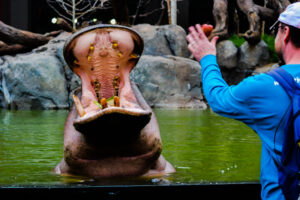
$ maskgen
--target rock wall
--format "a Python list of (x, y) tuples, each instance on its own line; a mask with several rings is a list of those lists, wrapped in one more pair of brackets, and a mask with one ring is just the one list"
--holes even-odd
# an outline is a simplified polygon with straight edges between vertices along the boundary
[(143, 55), (150, 55), (155, 56), (170, 55), (182, 57), (187, 57), (191, 56), (187, 48), (186, 35), (185, 31), (180, 26), (172, 25), (154, 26), (147, 24), (141, 24), (132, 27), (140, 33), (144, 40), (145, 44)]
[(65, 39), (70, 34), (63, 34), (52, 40), (47, 44), (36, 49), (29, 53), (12, 56), (4, 56), (0, 58), (0, 73), (1, 77), (0, 86), (0, 105), (5, 108), (20, 109), (60, 109), (69, 107), (68, 96), (70, 85), (68, 81), (67, 72), (62, 54), (62, 49)]
[(203, 96), (201, 90), (201, 85), (200, 81), (201, 73), (201, 68), (198, 62), (186, 58), (173, 56), (157, 56), (143, 55), (136, 68), (131, 72), (131, 80), (137, 83), (149, 105), (153, 107), (166, 108), (198, 108), (205, 109), (207, 107), (203, 100)]
[[(207, 108), (202, 92), (201, 85), (201, 67), (199, 63), (189, 58), (191, 53), (187, 50), (186, 33), (181, 27), (172, 25), (158, 26), (153, 26), (146, 24), (141, 24), (133, 27), (143, 36), (145, 43), (145, 47), (144, 52), (138, 64), (133, 70), (131, 74), (131, 78), (133, 82), (137, 83), (146, 100), (152, 107), (169, 108), (196, 108), (203, 109)], [(4, 108), (19, 109), (64, 109), (69, 107), (72, 103), (71, 97), (73, 90), (80, 86), (80, 80), (69, 68), (66, 64), (63, 58), (62, 53), (63, 46), (66, 39), (71, 34), (64, 33), (53, 39), (47, 44), (36, 49), (29, 53), (12, 56), (4, 56), (0, 57), (0, 107)], [(269, 57), (267, 48), (263, 41), (257, 46), (253, 47), (245, 43), (238, 49), (229, 41), (223, 41), (218, 43), (218, 61), (222, 70), (225, 80), (231, 84), (238, 82), (255, 70), (261, 65), (267, 63)]]
[[(244, 42), (238, 49), (232, 42), (228, 40), (224, 40), (217, 44), (217, 60), (222, 72), (223, 77), (229, 85), (237, 84), (245, 78), (253, 74), (253, 72), (257, 71), (261, 68), (265, 68), (266, 65), (269, 65), (270, 55), (268, 47), (262, 39), (257, 45), (251, 46), (248, 42)], [(265, 71), (268, 71), (268, 67)]]

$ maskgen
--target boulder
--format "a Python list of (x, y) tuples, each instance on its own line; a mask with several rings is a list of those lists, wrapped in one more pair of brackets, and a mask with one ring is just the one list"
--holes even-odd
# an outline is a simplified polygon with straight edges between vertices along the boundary
[(257, 67), (262, 66), (268, 63), (270, 58), (269, 50), (267, 44), (262, 40), (256, 45), (251, 45), (247, 42), (244, 42), (242, 46), (239, 49), (240, 53), (239, 64), (239, 68), (243, 69), (244, 70), (252, 70)]
[(69, 93), (68, 88), (70, 87), (66, 78), (65, 68), (64, 70), (65, 63), (62, 57), (61, 52), (65, 39), (69, 35), (65, 34), (62, 34), (45, 45), (33, 50), (32, 52), (24, 54), (20, 54), (13, 56), (4, 56), (1, 58), (0, 69), (1, 78), (0, 87), (0, 94), (1, 106), (3, 107), (15, 109), (61, 109), (70, 107), (68, 99)]
[[(187, 49), (186, 35), (184, 31), (181, 27), (172, 25), (158, 26), (153, 26), (146, 24), (141, 24), (133, 27), (142, 35), (145, 41), (145, 50), (138, 64), (133, 70), (131, 74), (131, 79), (138, 84), (141, 91), (149, 105), (153, 107), (166, 108), (198, 108), (203, 109), (207, 108), (204, 99), (201, 88), (201, 67), (198, 62), (187, 58), (190, 55)], [(47, 44), (39, 47), (26, 54), (18, 54), (14, 56), (4, 56), (0, 57), (0, 107), (18, 109), (58, 109), (67, 108), (72, 104), (72, 100), (71, 96), (73, 91), (81, 85), (80, 80), (70, 69), (66, 64), (63, 57), (63, 46), (66, 39), (71, 34), (67, 33), (62, 33)], [(246, 42), (238, 49), (229, 41), (223, 41), (218, 44), (217, 49), (218, 53), (217, 58), (222, 71), (223, 76), (229, 84), (236, 84), (244, 78), (251, 74), (255, 68), (258, 73), (257, 66), (264, 66), (269, 61), (269, 53), (268, 48), (264, 41), (255, 46), (251, 46)]]
[(39, 54), (38, 56), (29, 54), (15, 57), (5, 57), (7, 64), (5, 68), (2, 68), (2, 90), (7, 90), (7, 93), (5, 97), (7, 105), (4, 107), (10, 107), (18, 109), (46, 109), (67, 108), (68, 106), (67, 100), (68, 96), (67, 89), (67, 85), (64, 77), (64, 73), (58, 60), (54, 56)]
[(255, 69), (252, 75), (260, 74), (261, 73), (265, 73), (277, 68), (281, 66), (277, 63), (270, 63), (268, 64), (267, 64), (261, 67)]
[[(26, 54), (19, 54), (12, 56), (4, 56), (0, 57), (0, 107), (15, 109), (62, 109), (67, 108), (72, 104), (72, 100), (71, 96), (73, 91), (80, 86), (80, 80), (70, 69), (64, 61), (62, 52), (64, 43), (66, 39), (70, 34), (64, 33), (52, 40), (47, 44), (39, 47)], [(181, 57), (168, 55), (164, 57), (158, 56), (142, 55), (140, 61), (131, 74), (132, 80), (138, 84), (142, 93), (149, 104), (154, 107), (181, 108), (206, 108), (201, 90), (201, 68), (198, 62)], [(172, 48), (172, 51), (179, 52), (184, 50), (176, 47), (177, 42), (171, 41), (171, 39), (178, 38), (164, 30), (164, 35), (172, 45), (164, 46), (165, 49)]]
[(158, 56), (143, 55), (138, 64), (131, 73), (131, 80), (136, 83), (137, 83), (142, 93), (149, 105), (153, 107), (164, 108), (199, 108), (204, 109), (208, 107), (203, 100), (203, 95), (201, 89), (201, 67), (199, 63), (190, 59), (182, 58), (183, 57), (167, 56), (164, 57)]
[(134, 29), (140, 34), (144, 40), (145, 46), (143, 54), (147, 55), (157, 56), (170, 55), (189, 58), (190, 54), (187, 48), (186, 34), (183, 28), (175, 25), (171, 25), (155, 26), (147, 24), (140, 24), (132, 27)]
[(234, 45), (232, 41), (228, 40), (223, 40), (217, 44), (217, 60), (220, 66), (221, 67), (225, 68), (230, 69), (237, 67), (238, 63), (238, 48)]

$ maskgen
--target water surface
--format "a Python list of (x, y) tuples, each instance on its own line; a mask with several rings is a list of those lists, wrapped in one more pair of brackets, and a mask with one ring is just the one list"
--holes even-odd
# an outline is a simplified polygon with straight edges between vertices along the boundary
[(96, 185), (125, 184), (151, 184), (161, 182), (172, 184), (206, 183), (227, 182), (250, 182), (259, 180), (259, 174), (260, 152), (261, 144), (257, 135), (249, 128), (240, 122), (222, 117), (209, 111), (191, 110), (166, 110), (156, 109), (155, 112), (159, 122), (162, 140), (163, 140), (163, 156), (176, 168), (177, 172), (162, 179), (140, 180), (141, 179), (129, 180), (87, 180), (80, 177), (64, 177), (53, 174), (52, 170), (61, 159), (63, 155), (63, 127), (68, 111), (64, 110), (52, 111), (14, 111), (0, 110), (0, 185), (10, 186), (27, 185), (50, 185), (89, 184)]

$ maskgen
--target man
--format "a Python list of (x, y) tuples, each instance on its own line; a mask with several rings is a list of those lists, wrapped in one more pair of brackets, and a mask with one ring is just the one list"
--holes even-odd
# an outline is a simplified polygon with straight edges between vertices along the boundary
[[(188, 47), (193, 55), (200, 63), (202, 67), (202, 80), (204, 93), (209, 104), (214, 111), (219, 114), (242, 121), (254, 130), (259, 136), (262, 142), (261, 161), (261, 172), (260, 179), (262, 188), (261, 195), (262, 199), (285, 199), (278, 182), (278, 171), (277, 166), (281, 158), (282, 147), (284, 135), (284, 125), (287, 117), (290, 104), (290, 100), (284, 89), (270, 76), (266, 74), (262, 74), (246, 78), (240, 84), (233, 86), (228, 86), (222, 77), (216, 58), (216, 43), (218, 38), (214, 37), (210, 42), (202, 31), (201, 26), (197, 24), (195, 27), (190, 27), (187, 39), (189, 43)], [(280, 16), (277, 23), (278, 27), (278, 31), (275, 41), (275, 48), (278, 55), (285, 61), (286, 65), (280, 66), (294, 77), (296, 84), (300, 84), (300, 2), (289, 5)]]

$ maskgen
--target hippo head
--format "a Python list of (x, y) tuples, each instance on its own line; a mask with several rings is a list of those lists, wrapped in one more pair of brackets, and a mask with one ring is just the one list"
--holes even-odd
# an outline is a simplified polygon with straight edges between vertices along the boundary
[(151, 110), (144, 110), (139, 104), (133, 91), (129, 77), (130, 72), (136, 64), (143, 50), (143, 41), (139, 35), (131, 29), (121, 26), (103, 25), (99, 25), (86, 28), (73, 35), (66, 43), (64, 49), (64, 53), (65, 59), (75, 74), (80, 77), (82, 84), (82, 90), (81, 99), (80, 101), (74, 93), (73, 97), (79, 117), (74, 123), (75, 128), (80, 132), (89, 134), (96, 128), (106, 129), (111, 132), (113, 129), (120, 128), (124, 133), (126, 127), (138, 129), (142, 128), (149, 122), (151, 115)]
[(82, 84), (80, 89), (73, 96), (74, 104), (67, 118), (64, 131), (64, 159), (56, 168), (56, 173), (66, 173), (84, 175), (91, 177), (139, 176), (144, 174), (174, 171), (170, 164), (161, 156), (161, 140), (157, 121), (154, 114), (135, 85), (130, 80), (130, 72), (137, 63), (143, 51), (143, 41), (137, 32), (127, 27), (116, 25), (96, 25), (80, 30), (69, 38), (64, 47), (64, 56), (67, 63), (75, 74), (79, 76)]

